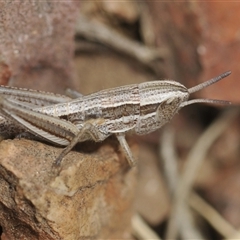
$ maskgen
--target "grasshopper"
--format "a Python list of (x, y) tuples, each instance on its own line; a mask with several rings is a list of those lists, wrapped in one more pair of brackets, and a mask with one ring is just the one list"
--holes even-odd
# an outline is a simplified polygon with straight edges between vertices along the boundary
[[(55, 161), (56, 165), (60, 164), (64, 156), (79, 142), (90, 140), (97, 142), (102, 141), (111, 135), (115, 134), (126, 157), (130, 166), (134, 166), (136, 163), (126, 140), (125, 136), (128, 131), (140, 135), (148, 134), (160, 128), (165, 124), (170, 121), (173, 117), (181, 108), (194, 103), (210, 103), (225, 104), (230, 102), (220, 100), (206, 99), (200, 99), (188, 100), (191, 94), (219, 81), (232, 73), (229, 71), (194, 87), (188, 89), (183, 85), (173, 80), (154, 81), (135, 84), (104, 90), (84, 96), (81, 95), (75, 99), (69, 99), (62, 96), (57, 100), (55, 95), (48, 93), (35, 92), (32, 90), (26, 90), (10, 89), (10, 94), (5, 93), (6, 87), (0, 87), (0, 107), (2, 116), (10, 121), (14, 121), (32, 133), (41, 137), (49, 141), (66, 147)], [(48, 96), (52, 96), (58, 103), (49, 101)], [(28, 97), (27, 91), (32, 95)]]

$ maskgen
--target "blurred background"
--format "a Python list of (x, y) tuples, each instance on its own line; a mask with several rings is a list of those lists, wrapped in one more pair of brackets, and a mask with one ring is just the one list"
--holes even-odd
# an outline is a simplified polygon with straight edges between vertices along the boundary
[(181, 110), (170, 123), (159, 130), (146, 136), (128, 136), (139, 159), (136, 193), (133, 203), (133, 216), (144, 220), (144, 226), (152, 228), (142, 232), (143, 228), (134, 217), (130, 233), (133, 239), (161, 238), (169, 239), (240, 239), (240, 215), (240, 140), (239, 110), (240, 94), (239, 68), (240, 56), (240, 2), (176, 1), (117, 1), (99, 0), (97, 1), (81, 1), (55, 2), (51, 1), (21, 2), (0, 2), (1, 19), (0, 24), (0, 84), (64, 93), (67, 87), (74, 89), (85, 95), (107, 88), (153, 80), (171, 79), (179, 82), (189, 88), (229, 70), (233, 73), (222, 81), (195, 94), (191, 98), (206, 98), (228, 100), (232, 102), (231, 106), (220, 106), (201, 104), (191, 105)]

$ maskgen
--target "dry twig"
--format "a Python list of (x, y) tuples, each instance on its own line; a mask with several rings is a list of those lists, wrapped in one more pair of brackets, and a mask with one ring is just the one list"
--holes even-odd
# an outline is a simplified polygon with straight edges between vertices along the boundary
[(116, 51), (121, 52), (119, 53), (125, 54), (136, 59), (140, 62), (149, 67), (151, 67), (151, 63), (156, 60), (164, 60), (168, 54), (166, 49), (159, 49), (146, 47), (146, 46), (135, 41), (129, 39), (120, 34), (114, 30), (101, 23), (91, 21), (84, 16), (80, 14), (77, 24), (76, 30), (77, 34), (91, 41), (95, 41), (110, 47)]

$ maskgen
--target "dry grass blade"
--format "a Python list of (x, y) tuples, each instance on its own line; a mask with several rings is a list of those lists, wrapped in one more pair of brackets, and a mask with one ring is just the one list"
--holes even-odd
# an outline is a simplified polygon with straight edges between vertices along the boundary
[(169, 128), (171, 127), (165, 127), (160, 140), (160, 142), (159, 140), (160, 145), (159, 147), (160, 151), (159, 155), (161, 156), (163, 163), (164, 172), (170, 192), (171, 196), (173, 194), (176, 188), (178, 180), (178, 172), (177, 159), (176, 152), (174, 146), (174, 134), (173, 129)]
[[(163, 132), (162, 137), (159, 142), (160, 142), (160, 155), (162, 159), (164, 168), (164, 171), (169, 190), (171, 195), (173, 196), (176, 189), (178, 185), (179, 176), (178, 175), (178, 167), (177, 165), (178, 161), (177, 156), (174, 145), (174, 134), (173, 130), (169, 127), (166, 127)], [(183, 239), (204, 239), (204, 238), (197, 228), (195, 227), (193, 217), (189, 208), (187, 205), (184, 205), (179, 213), (177, 217), (178, 218), (178, 222), (180, 234)]]
[(218, 212), (205, 201), (198, 195), (194, 193), (192, 193), (190, 199), (189, 198), (189, 203), (194, 210), (198, 212), (198, 214), (205, 218), (222, 236), (226, 239), (240, 239), (240, 232), (237, 230), (222, 217)]
[(177, 224), (178, 215), (185, 203), (185, 201), (188, 197), (194, 182), (195, 177), (199, 168), (207, 153), (207, 152), (213, 143), (223, 132), (229, 125), (232, 120), (239, 114), (239, 109), (233, 109), (226, 112), (220, 117), (204, 132), (190, 152), (187, 158), (186, 164), (181, 178), (175, 193), (174, 198), (173, 206), (168, 225), (167, 232), (167, 236), (166, 234), (167, 239), (176, 239), (178, 231), (178, 222)]
[(133, 233), (138, 239), (143, 240), (148, 239), (161, 240), (161, 238), (149, 227), (141, 217), (140, 215), (136, 214), (132, 217), (132, 223)]

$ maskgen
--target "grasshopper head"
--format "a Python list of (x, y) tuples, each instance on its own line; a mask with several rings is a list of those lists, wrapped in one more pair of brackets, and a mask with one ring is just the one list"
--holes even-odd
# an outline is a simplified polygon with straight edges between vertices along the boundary
[(226, 72), (217, 77), (196, 86), (192, 88), (188, 89), (183, 85), (177, 82), (168, 80), (162, 81), (145, 82), (139, 85), (140, 101), (140, 116), (136, 123), (135, 132), (140, 135), (149, 133), (161, 127), (172, 119), (174, 116), (181, 108), (190, 104), (203, 102), (206, 103), (217, 103), (223, 104), (230, 103), (225, 101), (208, 99), (202, 99), (188, 100), (190, 95), (195, 92), (200, 90), (228, 76), (232, 72)]
[(180, 83), (172, 81), (164, 81), (166, 85), (165, 88), (168, 89), (164, 95), (165, 99), (164, 100), (163, 98), (158, 107), (156, 116), (157, 118), (156, 120), (164, 125), (166, 123), (170, 121), (173, 117), (181, 108), (191, 104), (198, 103), (224, 104), (230, 104), (230, 102), (222, 100), (208, 99), (197, 99), (189, 100), (189, 98), (191, 94), (200, 90), (217, 82), (231, 74), (230, 70), (216, 77), (198, 85), (188, 89)]

